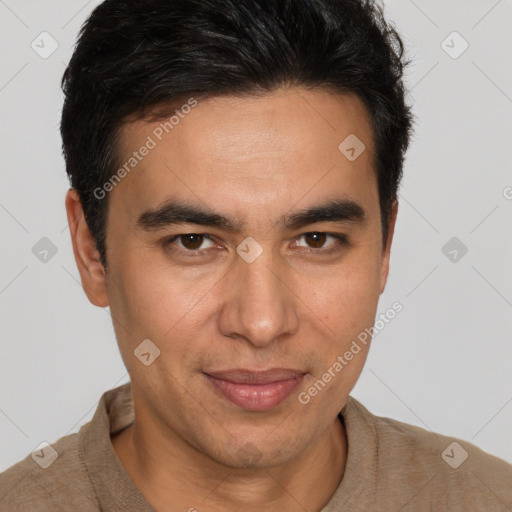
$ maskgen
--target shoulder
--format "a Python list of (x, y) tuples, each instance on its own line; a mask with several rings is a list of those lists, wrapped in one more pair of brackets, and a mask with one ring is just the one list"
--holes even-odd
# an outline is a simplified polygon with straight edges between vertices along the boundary
[(0, 510), (27, 512), (43, 512), (59, 510), (70, 510), (82, 512), (89, 512), (99, 510), (93, 489), (80, 456), (78, 446), (78, 434), (75, 433), (61, 438), (57, 441), (38, 450), (0, 474)]
[(473, 444), (458, 438), (451, 437), (385, 417), (380, 417), (372, 414), (351, 396), (350, 406), (361, 422), (365, 423), (369, 432), (373, 432), (376, 445), (376, 461), (379, 487), (390, 489), (413, 489), (440, 509), (450, 506), (450, 510), (459, 510), (455, 507), (466, 503), (476, 510), (512, 510), (512, 465), (501, 459), (485, 452)]

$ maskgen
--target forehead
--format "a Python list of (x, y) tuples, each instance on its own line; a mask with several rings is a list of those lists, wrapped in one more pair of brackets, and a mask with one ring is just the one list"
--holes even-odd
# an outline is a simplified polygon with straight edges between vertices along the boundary
[[(310, 90), (291, 88), (260, 95), (209, 97), (205, 99), (185, 98), (176, 101), (160, 119), (131, 121), (121, 130), (120, 147), (121, 162), (129, 171), (111, 193), (114, 198), (123, 194), (126, 206), (154, 207), (171, 196), (202, 200), (212, 206), (226, 206), (225, 201), (228, 195), (232, 205), (239, 208), (265, 204), (292, 203), (309, 194), (311, 198), (339, 189), (349, 193), (375, 187), (374, 142), (370, 116), (361, 99), (354, 94), (340, 95), (322, 89)], [(134, 166), (126, 165), (129, 159)]]

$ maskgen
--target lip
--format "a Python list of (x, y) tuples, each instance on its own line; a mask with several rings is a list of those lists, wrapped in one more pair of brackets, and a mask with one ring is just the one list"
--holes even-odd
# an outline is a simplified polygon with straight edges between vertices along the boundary
[(270, 370), (260, 371), (241, 369), (233, 369), (215, 372), (204, 373), (205, 377), (222, 396), (241, 408), (250, 411), (264, 411), (272, 409), (284, 401), (298, 386), (302, 382), (305, 372), (300, 370), (283, 368), (275, 368)]

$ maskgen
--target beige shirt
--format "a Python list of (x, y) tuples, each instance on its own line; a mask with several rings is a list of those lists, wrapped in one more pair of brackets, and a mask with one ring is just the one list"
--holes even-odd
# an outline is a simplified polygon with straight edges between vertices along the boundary
[[(328, 503), (320, 512), (351, 511), (399, 511), (403, 512), (442, 511), (483, 511), (487, 512), (512, 511), (512, 466), (467, 442), (433, 433), (423, 429), (393, 420), (373, 415), (354, 398), (350, 397), (341, 411), (345, 424), (348, 438), (348, 455), (343, 479)], [(103, 393), (93, 419), (79, 430), (32, 454), (0, 475), (0, 512), (54, 512), (58, 511), (87, 512), (98, 511), (155, 512), (128, 476), (112, 447), (110, 436), (131, 424), (135, 419), (129, 383)], [(200, 512), (200, 504), (195, 504), (196, 509)]]

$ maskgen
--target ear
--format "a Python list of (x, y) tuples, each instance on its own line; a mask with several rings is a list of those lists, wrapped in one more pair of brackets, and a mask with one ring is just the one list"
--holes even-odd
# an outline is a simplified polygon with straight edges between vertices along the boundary
[(76, 262), (81, 278), (82, 286), (86, 295), (91, 303), (99, 307), (104, 307), (108, 306), (108, 299), (105, 280), (105, 271), (103, 266), (100, 261), (100, 255), (93, 237), (85, 218), (80, 200), (76, 189), (71, 188), (66, 194), (65, 203), (73, 250)]
[(385, 288), (388, 276), (389, 270), (390, 253), (396, 221), (398, 209), (398, 201), (396, 198), (393, 202), (391, 212), (389, 224), (388, 229), (388, 236), (385, 247), (383, 249), (381, 268), (381, 274), (380, 293), (382, 294)]

